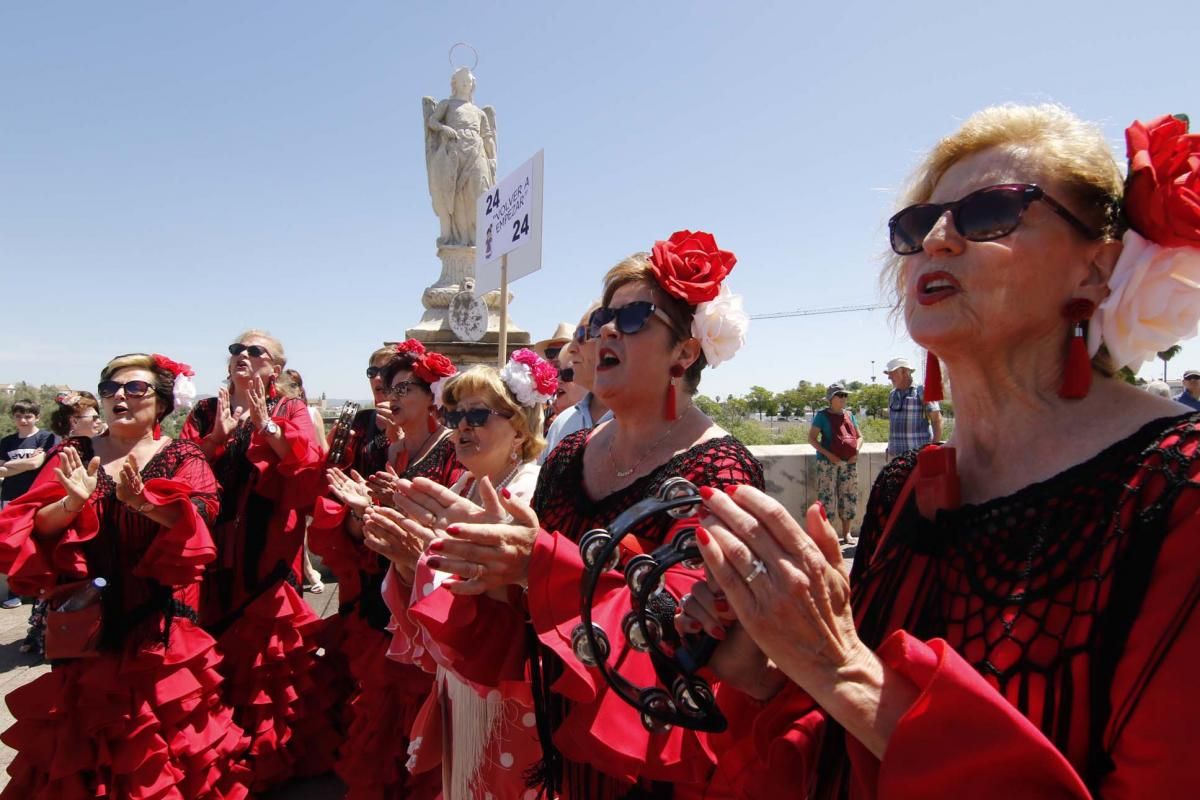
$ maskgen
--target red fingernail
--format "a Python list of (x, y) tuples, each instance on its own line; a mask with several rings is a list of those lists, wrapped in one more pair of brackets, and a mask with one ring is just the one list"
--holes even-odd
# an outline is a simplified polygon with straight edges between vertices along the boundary
[(707, 486), (702, 486), (697, 489), (699, 493), (703, 500), (708, 500), (712, 497), (714, 493), (712, 488)]
[(690, 632), (695, 633), (700, 633), (703, 629), (702, 625), (698, 621), (692, 620), (687, 623), (687, 627)]
[(728, 602), (724, 599), (718, 598), (714, 600), (714, 608), (720, 613), (728, 613), (730, 609)]
[(428, 559), (427, 563), (430, 568), (435, 570), (440, 569), (443, 565), (443, 560), (437, 557), (433, 557)]
[(459, 532), (459, 528), (453, 525), (446, 528), (446, 533), (453, 535), (457, 535)]
[(441, 551), (443, 548), (443, 540), (435, 540), (429, 544), (429, 550), (434, 551)]
[(710, 536), (708, 531), (704, 527), (700, 526), (696, 528), (696, 537), (698, 542), (702, 545), (708, 545), (710, 541)]
[(709, 635), (718, 640), (724, 640), (726, 636), (725, 628), (718, 626), (709, 629)]
[(511, 499), (511, 494), (509, 490), (505, 487), (500, 489), (500, 495), (505, 499)]
[(826, 509), (823, 502), (818, 501), (818, 506), (822, 519), (826, 521), (828, 520)]
[(739, 487), (741, 486), (736, 484), (732, 484), (724, 487), (724, 490), (727, 495), (733, 496)]

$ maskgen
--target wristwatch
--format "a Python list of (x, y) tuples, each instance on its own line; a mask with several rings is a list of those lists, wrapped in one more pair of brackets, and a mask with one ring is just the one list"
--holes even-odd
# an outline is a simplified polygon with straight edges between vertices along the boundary
[(276, 422), (270, 419), (261, 427), (262, 432), (268, 435), (273, 436), (279, 433), (280, 429)]

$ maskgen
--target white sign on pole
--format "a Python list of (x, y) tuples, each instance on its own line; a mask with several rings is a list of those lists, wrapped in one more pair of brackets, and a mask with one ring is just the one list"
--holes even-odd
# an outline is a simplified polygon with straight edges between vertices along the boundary
[(507, 277), (510, 282), (541, 269), (542, 231), (543, 150), (539, 152), (477, 200), (476, 245), (476, 274), (475, 293), (477, 297), (501, 287), (501, 260), (507, 255)]

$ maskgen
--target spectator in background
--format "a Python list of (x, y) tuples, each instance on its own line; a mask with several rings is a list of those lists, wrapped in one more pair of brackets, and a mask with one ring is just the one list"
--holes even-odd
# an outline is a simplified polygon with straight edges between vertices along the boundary
[(840, 542), (852, 545), (855, 541), (850, 534), (851, 523), (855, 519), (858, 496), (857, 457), (863, 441), (854, 417), (846, 408), (849, 395), (842, 385), (834, 383), (828, 387), (826, 395), (829, 407), (815, 413), (809, 432), (809, 442), (816, 450), (818, 499), (828, 512), (840, 521)]
[(924, 402), (924, 387), (913, 383), (911, 363), (905, 358), (897, 357), (888, 362), (884, 373), (895, 387), (889, 396), (889, 435), (887, 455), (889, 459), (942, 439), (942, 420), (939, 402)]
[(95, 395), (86, 391), (62, 393), (57, 400), (57, 407), (50, 417), (50, 429), (58, 438), (79, 437), (90, 438), (100, 433), (99, 403)]
[(572, 338), (574, 329), (568, 322), (560, 322), (550, 338), (536, 342), (531, 349), (540, 356), (552, 364), (557, 364), (562, 351)]
[(598, 330), (594, 333), (589, 331), (589, 324), (593, 312), (600, 307), (599, 303), (593, 303), (584, 314), (570, 341), (560, 354), (560, 365), (565, 361), (565, 367), (572, 370), (572, 383), (585, 393), (577, 403), (561, 412), (546, 433), (546, 446), (538, 458), (540, 465), (563, 438), (580, 430), (589, 429), (612, 417), (606, 405), (591, 392), (595, 377), (598, 342)]
[(1145, 390), (1151, 394), (1170, 399), (1174, 399), (1169, 385), (1165, 381), (1155, 380), (1145, 385)]
[[(25, 399), (14, 402), (11, 415), (16, 426), (16, 432), (0, 440), (0, 509), (27, 491), (33, 483), (38, 471), (44, 463), (46, 452), (57, 444), (57, 438), (53, 433), (37, 428), (41, 408), (34, 400)], [(23, 602), (19, 596), (11, 595), (1, 603), (0, 607), (7, 609), (19, 608)]]
[(1177, 402), (1181, 403), (1195, 410), (1200, 410), (1200, 371), (1196, 370), (1187, 370), (1183, 376), (1183, 382), (1184, 390), (1179, 396), (1175, 398)]

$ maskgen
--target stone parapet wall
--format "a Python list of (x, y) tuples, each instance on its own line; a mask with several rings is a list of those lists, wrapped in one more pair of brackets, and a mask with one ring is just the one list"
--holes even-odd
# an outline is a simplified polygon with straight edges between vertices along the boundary
[[(809, 505), (817, 501), (816, 478), (816, 451), (811, 445), (750, 445), (749, 450), (763, 463), (766, 486), (769, 494), (784, 504), (791, 514), (800, 519)], [(887, 461), (885, 443), (864, 443), (857, 462), (859, 486), (857, 513), (852, 530), (859, 528), (872, 485)]]

